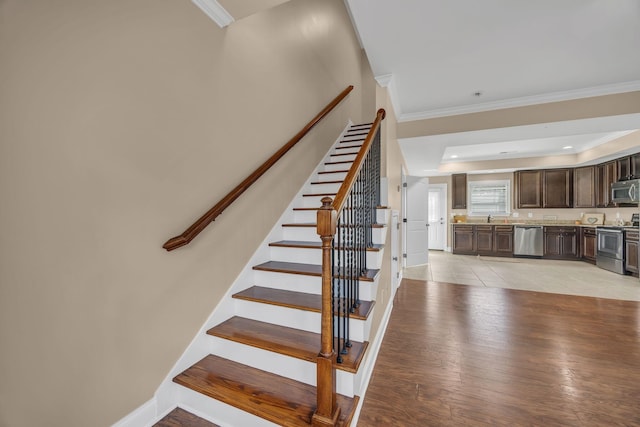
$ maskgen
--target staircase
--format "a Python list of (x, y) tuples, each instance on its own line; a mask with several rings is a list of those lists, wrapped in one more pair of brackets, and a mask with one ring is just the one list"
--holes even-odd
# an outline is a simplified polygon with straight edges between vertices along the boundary
[[(157, 412), (165, 416), (148, 425), (163, 426), (310, 426), (316, 406), (316, 361), (320, 347), (321, 275), (321, 243), (316, 230), (316, 213), (322, 198), (335, 196), (369, 130), (372, 125), (351, 125), (342, 135), (293, 201), (285, 214), (210, 318), (156, 394)], [(370, 372), (363, 372), (362, 363), (370, 355), (368, 343), (386, 232), (387, 209), (379, 208), (373, 235), (374, 245), (367, 250), (367, 270), (360, 278), (360, 305), (351, 315), (349, 322), (352, 345), (340, 364), (335, 362), (337, 401), (340, 408), (339, 426), (349, 426), (359, 403), (359, 396)]]

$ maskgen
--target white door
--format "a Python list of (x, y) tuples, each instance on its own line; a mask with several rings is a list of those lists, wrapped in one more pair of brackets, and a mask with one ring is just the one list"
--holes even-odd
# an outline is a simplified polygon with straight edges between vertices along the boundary
[(447, 189), (446, 184), (430, 184), (428, 192), (428, 221), (429, 225), (428, 230), (429, 235), (428, 242), (429, 249), (438, 250), (444, 250), (447, 236), (446, 231), (447, 200), (446, 199)]
[(405, 213), (406, 227), (406, 266), (413, 266), (428, 263), (428, 178), (407, 176), (406, 179), (406, 209)]

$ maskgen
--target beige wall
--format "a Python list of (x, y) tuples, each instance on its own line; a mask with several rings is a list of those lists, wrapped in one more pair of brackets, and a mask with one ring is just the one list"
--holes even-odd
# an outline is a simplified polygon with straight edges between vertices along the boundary
[[(347, 121), (372, 120), (362, 113), (373, 84), (342, 0), (294, 0), (247, 17), (221, 30), (189, 1), (161, 0), (30, 0), (4, 0), (0, 2), (0, 220), (0, 379), (0, 426), (107, 426), (146, 402)], [(292, 136), (329, 101), (350, 83), (357, 87), (342, 105), (189, 246), (168, 254), (161, 247), (165, 240), (179, 233)]]
[(399, 138), (409, 138), (422, 136), (508, 127), (609, 116), (636, 113), (640, 113), (640, 91), (549, 103), (520, 107), (420, 120), (399, 123), (398, 134)]

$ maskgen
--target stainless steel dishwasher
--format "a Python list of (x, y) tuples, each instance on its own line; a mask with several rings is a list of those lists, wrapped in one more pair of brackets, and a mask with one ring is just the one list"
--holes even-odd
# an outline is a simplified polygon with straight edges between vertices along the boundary
[(514, 247), (513, 256), (543, 257), (543, 226), (521, 225), (514, 225)]

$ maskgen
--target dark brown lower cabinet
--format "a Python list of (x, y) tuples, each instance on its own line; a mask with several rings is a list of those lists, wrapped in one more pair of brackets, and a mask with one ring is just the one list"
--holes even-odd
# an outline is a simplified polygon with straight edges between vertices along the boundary
[(493, 225), (476, 225), (475, 228), (476, 231), (477, 253), (483, 255), (490, 255), (494, 252), (493, 235)]
[(640, 234), (638, 230), (625, 230), (625, 270), (629, 273), (635, 276), (638, 276), (639, 270), (639, 256), (638, 252), (639, 240), (639, 234)]
[(544, 258), (557, 259), (565, 259), (570, 260), (579, 258), (578, 231), (576, 227), (548, 226), (544, 226)]
[(495, 225), (494, 228), (494, 249), (495, 255), (500, 256), (513, 256), (513, 241), (514, 235), (513, 230), (513, 226), (509, 225)]
[(453, 227), (453, 239), (452, 252), (455, 254), (477, 254), (477, 249), (475, 231), (473, 225), (461, 225), (455, 224)]
[(596, 262), (596, 229), (588, 227), (581, 227), (582, 236), (581, 243), (581, 256), (582, 260), (595, 264)]
[(453, 244), (452, 253), (457, 254), (496, 256), (513, 256), (513, 226), (509, 225), (492, 225), (488, 224), (472, 225), (461, 225), (455, 224), (453, 227)]

